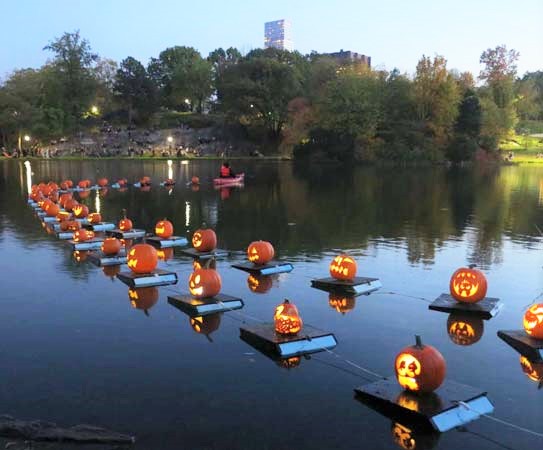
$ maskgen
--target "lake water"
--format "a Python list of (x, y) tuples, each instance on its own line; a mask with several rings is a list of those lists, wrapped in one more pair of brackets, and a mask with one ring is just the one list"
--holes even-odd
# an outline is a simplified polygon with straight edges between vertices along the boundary
[[(348, 171), (325, 167), (303, 171), (286, 162), (235, 162), (234, 169), (247, 172), (245, 188), (214, 190), (211, 180), (218, 170), (219, 162), (173, 162), (174, 189), (170, 192), (157, 184), (169, 174), (166, 161), (32, 161), (33, 181), (126, 176), (131, 182), (146, 174), (156, 182), (148, 193), (132, 187), (124, 193), (111, 189), (102, 197), (93, 192), (84, 202), (94, 211), (98, 205), (104, 218), (116, 222), (124, 207), (136, 226), (151, 231), (156, 221), (167, 216), (174, 224), (177, 233), (188, 237), (204, 222), (216, 230), (220, 247), (236, 252), (228, 259), (217, 261), (225, 294), (242, 297), (246, 306), (238, 313), (232, 311), (207, 322), (212, 331), (207, 337), (192, 330), (188, 316), (167, 303), (167, 295), (186, 292), (192, 261), (178, 253), (159, 266), (178, 272), (180, 281), (176, 286), (161, 287), (158, 302), (132, 306), (126, 285), (87, 261), (77, 262), (67, 244), (46, 233), (26, 201), (28, 179), (22, 161), (0, 161), (0, 296), (2, 317), (0, 331), (0, 413), (23, 419), (42, 419), (65, 425), (89, 423), (136, 435), (136, 449), (394, 449), (394, 422), (354, 399), (353, 388), (376, 380), (343, 360), (347, 359), (378, 374), (392, 375), (395, 355), (418, 335), (441, 351), (448, 363), (447, 379), (484, 389), (495, 406), (495, 417), (543, 433), (543, 391), (522, 372), (518, 353), (496, 337), (497, 330), (521, 328), (523, 309), (543, 291), (542, 237), (535, 226), (543, 227), (543, 168), (515, 167), (450, 170), (444, 169), (356, 168)], [(287, 369), (239, 339), (239, 326), (272, 320), (274, 307), (286, 297), (296, 303), (305, 323), (334, 333), (339, 343), (332, 354), (321, 352)], [(447, 314), (428, 310), (428, 303), (413, 296), (432, 300), (448, 289), (449, 277), (457, 267), (474, 262), (488, 275), (488, 296), (501, 298), (505, 306), (498, 316), (486, 322), (479, 340), (471, 345), (456, 345), (447, 334)], [(415, 433), (416, 448), (458, 449), (541, 448), (542, 439), (482, 418), (460, 431), (453, 430), (439, 436)], [(356, 256), (361, 275), (381, 278), (383, 289), (345, 304), (344, 313), (330, 305), (328, 293), (310, 287), (311, 278), (328, 276), (328, 262), (341, 250)], [(247, 273), (229, 267), (235, 261), (242, 261), (247, 243), (259, 239), (271, 240), (280, 259), (294, 263), (294, 271), (267, 279), (266, 294), (249, 290)], [(197, 191), (185, 185), (196, 174), (203, 182)]]

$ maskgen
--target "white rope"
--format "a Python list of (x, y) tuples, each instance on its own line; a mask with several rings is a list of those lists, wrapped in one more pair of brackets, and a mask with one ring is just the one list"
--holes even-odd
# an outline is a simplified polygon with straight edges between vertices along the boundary
[(333, 351), (327, 348), (322, 347), (322, 349), (335, 356), (335, 357), (356, 368), (377, 378), (383, 379), (387, 378), (382, 375), (365, 368), (345, 358)]
[(529, 429), (501, 419), (482, 413), (478, 411), (473, 408), (468, 404), (462, 401), (456, 402), (463, 407), (479, 415), (480, 416), (490, 420), (510, 427), (515, 429), (535, 436), (543, 439), (543, 433), (537, 432)]

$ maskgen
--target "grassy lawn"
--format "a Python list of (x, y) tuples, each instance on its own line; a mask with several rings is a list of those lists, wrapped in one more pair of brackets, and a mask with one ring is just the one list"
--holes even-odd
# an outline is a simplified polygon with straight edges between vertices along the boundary
[(518, 163), (530, 163), (543, 164), (543, 157), (539, 158), (536, 156), (539, 154), (543, 155), (543, 137), (517, 135), (513, 137), (500, 142), (500, 148), (503, 158), (506, 158), (510, 151), (514, 154), (513, 162)]

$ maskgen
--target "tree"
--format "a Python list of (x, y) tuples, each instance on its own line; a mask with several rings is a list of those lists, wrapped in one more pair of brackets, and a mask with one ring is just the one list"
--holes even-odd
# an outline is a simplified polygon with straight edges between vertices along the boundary
[(145, 121), (142, 113), (146, 112), (149, 113), (154, 109), (155, 103), (155, 91), (153, 83), (148, 75), (144, 66), (133, 57), (128, 57), (121, 62), (115, 77), (114, 88), (114, 92), (117, 97), (127, 107), (128, 117), (128, 122), (132, 123), (135, 110), (140, 120)]
[(53, 52), (54, 56), (50, 66), (54, 74), (55, 91), (58, 95), (54, 102), (56, 107), (63, 109), (69, 121), (68, 126), (73, 125), (77, 126), (83, 114), (90, 106), (91, 101), (95, 95), (96, 85), (92, 70), (92, 65), (99, 57), (91, 51), (90, 43), (79, 35), (79, 30), (72, 33), (65, 32), (61, 37), (50, 42), (44, 49)]
[(113, 92), (116, 74), (118, 69), (118, 65), (116, 61), (109, 59), (105, 59), (99, 58), (96, 63), (93, 69), (93, 74), (97, 83), (96, 96), (92, 103), (99, 108), (101, 114), (106, 114), (113, 110), (113, 99), (114, 95)]

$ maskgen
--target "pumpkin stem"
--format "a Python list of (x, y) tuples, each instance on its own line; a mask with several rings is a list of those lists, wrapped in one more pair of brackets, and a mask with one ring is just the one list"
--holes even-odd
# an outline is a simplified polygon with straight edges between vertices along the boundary
[(416, 343), (416, 347), (421, 348), (423, 347), (422, 341), (420, 336), (419, 335), (415, 335)]
[(288, 299), (285, 299), (284, 302), (284, 304), (289, 304), (290, 303)]
[(215, 258), (209, 258), (205, 264), (204, 266), (206, 269), (210, 269), (210, 267), (213, 260), (214, 263)]

